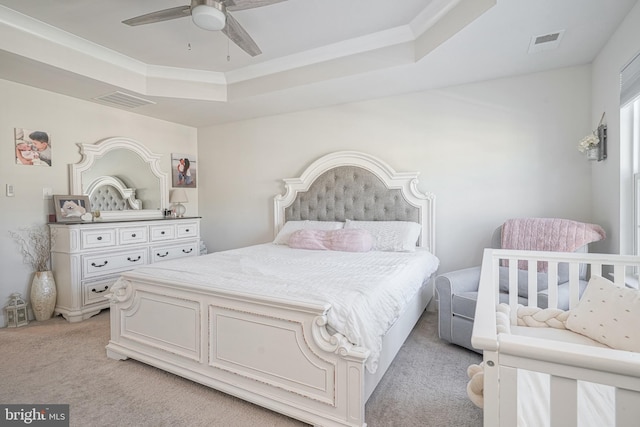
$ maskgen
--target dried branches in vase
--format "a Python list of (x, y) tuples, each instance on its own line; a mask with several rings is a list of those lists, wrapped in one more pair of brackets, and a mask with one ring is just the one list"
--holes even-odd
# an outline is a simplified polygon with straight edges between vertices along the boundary
[(53, 240), (54, 234), (50, 233), (47, 225), (22, 228), (18, 231), (9, 231), (9, 233), (19, 246), (23, 259), (24, 263), (30, 265), (35, 272), (31, 285), (30, 298), (32, 310), (37, 321), (41, 321), (49, 319), (53, 315), (55, 308), (57, 296), (57, 292), (53, 274), (49, 269), (50, 253), (50, 246)]
[(30, 265), (35, 272), (49, 271), (51, 235), (47, 225), (37, 225), (39, 226), (25, 227), (21, 228), (17, 231), (9, 231), (10, 236), (14, 239), (20, 248), (20, 252), (23, 258), (24, 263)]

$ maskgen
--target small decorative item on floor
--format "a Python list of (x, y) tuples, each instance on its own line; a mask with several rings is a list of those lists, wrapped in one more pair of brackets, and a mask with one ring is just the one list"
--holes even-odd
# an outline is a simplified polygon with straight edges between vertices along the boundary
[(579, 142), (578, 149), (581, 152), (586, 153), (587, 160), (600, 161), (607, 158), (607, 126), (603, 123), (605, 116), (604, 112), (597, 128), (597, 129), (585, 137)]
[(52, 317), (55, 308), (57, 293), (56, 287), (53, 275), (49, 268), (50, 250), (50, 244), (54, 239), (46, 225), (23, 228), (17, 232), (11, 231), (9, 233), (14, 239), (20, 248), (24, 263), (30, 265), (33, 269), (35, 273), (32, 282), (30, 297), (31, 306), (35, 317), (38, 321), (46, 320)]
[(12, 293), (10, 297), (10, 302), (5, 308), (6, 315), (7, 321), (7, 327), (18, 327), (28, 325), (27, 304), (22, 298), (20, 293)]

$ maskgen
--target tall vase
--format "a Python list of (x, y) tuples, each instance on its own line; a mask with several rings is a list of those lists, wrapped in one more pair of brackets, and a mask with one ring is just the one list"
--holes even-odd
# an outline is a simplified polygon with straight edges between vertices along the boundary
[(30, 295), (30, 300), (33, 312), (37, 321), (41, 321), (46, 320), (51, 318), (55, 309), (57, 293), (56, 287), (53, 275), (51, 271), (44, 271), (40, 272), (36, 272), (33, 279)]

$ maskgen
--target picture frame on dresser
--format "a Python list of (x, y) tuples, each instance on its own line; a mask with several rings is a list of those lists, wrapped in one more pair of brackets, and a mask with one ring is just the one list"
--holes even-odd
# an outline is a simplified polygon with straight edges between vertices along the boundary
[(56, 222), (75, 222), (82, 221), (82, 216), (88, 213), (91, 213), (91, 207), (89, 197), (85, 195), (53, 195), (53, 199), (56, 219)]

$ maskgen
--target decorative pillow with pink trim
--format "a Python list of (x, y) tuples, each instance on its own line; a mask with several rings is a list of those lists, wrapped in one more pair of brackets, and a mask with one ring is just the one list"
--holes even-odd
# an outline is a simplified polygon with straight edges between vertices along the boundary
[(291, 248), (318, 250), (347, 251), (345, 252), (366, 252), (372, 250), (374, 243), (374, 238), (368, 231), (359, 229), (318, 230), (315, 229), (301, 229), (292, 233), (288, 243)]

